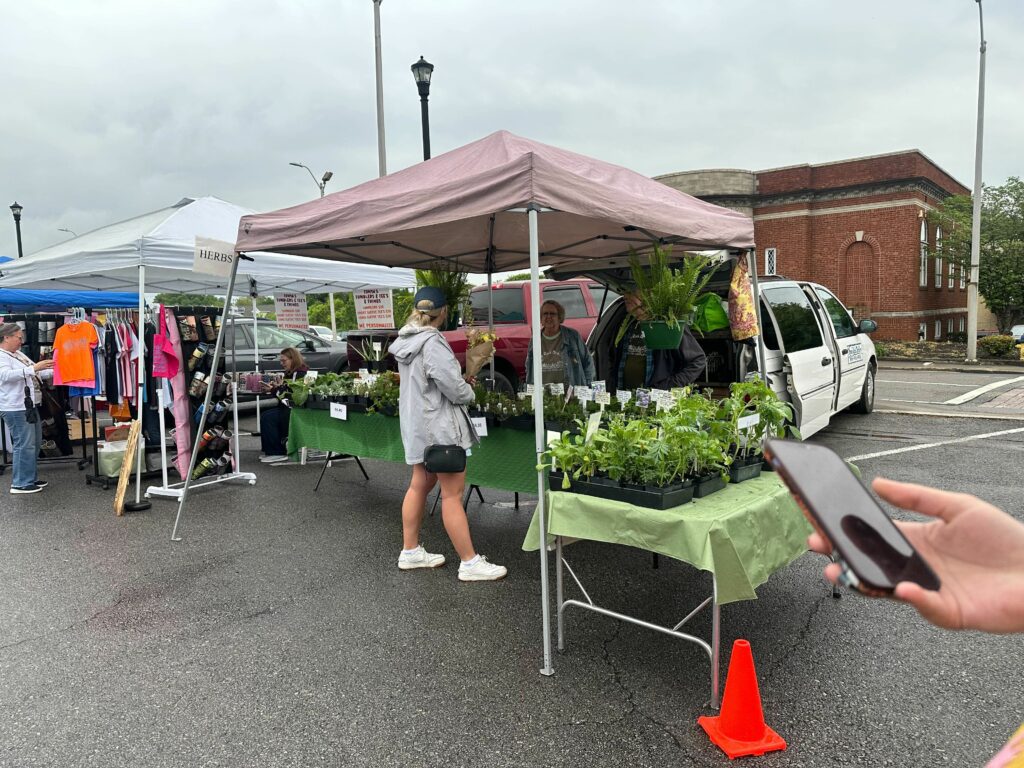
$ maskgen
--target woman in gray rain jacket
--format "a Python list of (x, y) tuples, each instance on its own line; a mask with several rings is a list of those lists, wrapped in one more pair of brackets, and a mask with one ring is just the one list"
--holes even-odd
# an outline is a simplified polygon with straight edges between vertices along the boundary
[(418, 290), (414, 298), (414, 310), (389, 350), (397, 361), (400, 378), (399, 416), (406, 463), (413, 466), (412, 477), (402, 506), (403, 546), (397, 565), (402, 570), (439, 567), (445, 563), (444, 555), (428, 553), (418, 541), (428, 495), (440, 479), (443, 524), (460, 558), (459, 579), (465, 581), (489, 581), (504, 578), (508, 569), (489, 562), (474, 549), (462, 500), (465, 486), (465, 473), (427, 473), (424, 464), (424, 450), (431, 445), (458, 445), (467, 450), (480, 441), (464, 407), (475, 399), (471, 383), (465, 379), (453, 351), (439, 330), (448, 317), (444, 293), (439, 288), (425, 287)]

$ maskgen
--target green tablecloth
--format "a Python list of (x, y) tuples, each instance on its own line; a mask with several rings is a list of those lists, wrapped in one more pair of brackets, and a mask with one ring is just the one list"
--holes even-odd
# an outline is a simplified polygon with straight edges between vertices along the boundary
[[(655, 510), (568, 492), (548, 492), (548, 534), (620, 544), (645, 549), (686, 562), (715, 574), (720, 604), (756, 598), (755, 589), (766, 581), (771, 574), (794, 560), (806, 550), (806, 538), (812, 529), (776, 473), (764, 473), (760, 477), (727, 487), (711, 496), (669, 510)], [(536, 512), (523, 545), (524, 550), (536, 550), (539, 546), (538, 521)]]
[[(297, 408), (291, 411), (288, 446), (289, 454), (296, 454), (302, 447), (404, 463), (404, 455), (398, 418), (378, 414), (350, 413), (347, 420), (333, 419), (328, 411)], [(518, 492), (537, 493), (536, 453), (533, 433), (508, 429), (496, 428), (480, 441), (467, 460), (467, 484)]]

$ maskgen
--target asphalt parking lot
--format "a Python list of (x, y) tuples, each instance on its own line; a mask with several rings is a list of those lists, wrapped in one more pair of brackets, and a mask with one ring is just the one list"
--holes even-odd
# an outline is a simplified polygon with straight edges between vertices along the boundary
[[(369, 483), (350, 462), (330, 468), (319, 493), (312, 491), (320, 466), (259, 467), (254, 441), (243, 457), (260, 476), (256, 487), (223, 485), (195, 493), (184, 516), (181, 543), (169, 541), (176, 505), (157, 500), (150, 511), (116, 519), (110, 510), (113, 492), (87, 486), (72, 465), (48, 468), (45, 493), (0, 501), (3, 584), (0, 635), (0, 766), (722, 766), (730, 763), (695, 724), (708, 699), (706, 656), (689, 644), (591, 614), (568, 613), (568, 652), (555, 658), (556, 675), (542, 677), (538, 555), (520, 550), (533, 507), (511, 510), (511, 495), (485, 491), (486, 504), (470, 502), (470, 518), (478, 550), (510, 568), (508, 580), (494, 584), (460, 584), (451, 564), (434, 572), (398, 572), (399, 510), (406, 479), (404, 467), (368, 461)], [(747, 638), (753, 646), (767, 722), (789, 741), (788, 751), (747, 760), (763, 766), (982, 766), (1022, 721), (1021, 638), (934, 630), (901, 605), (849, 595), (835, 601), (820, 576), (822, 558), (808, 554), (776, 574), (759, 591), (759, 600), (723, 606), (723, 663), (734, 638)], [(1024, 445), (1020, 422), (878, 413), (865, 417), (843, 415), (815, 439), (858, 461), (866, 479), (879, 474), (976, 493), (1022, 517), (1019, 473)], [(661, 623), (674, 623), (702, 598), (711, 578), (665, 557), (656, 571), (647, 552), (584, 542), (574, 545), (573, 560), (596, 598)], [(428, 548), (455, 557), (435, 516), (423, 531)], [(930, 448), (870, 457), (878, 453), (931, 444)]]

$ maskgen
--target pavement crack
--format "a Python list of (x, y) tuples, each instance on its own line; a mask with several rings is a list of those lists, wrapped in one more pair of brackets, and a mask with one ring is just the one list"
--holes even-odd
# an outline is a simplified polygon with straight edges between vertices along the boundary
[(831, 585), (822, 596), (815, 602), (802, 626), (797, 634), (795, 639), (776, 662), (771, 665), (763, 676), (765, 683), (769, 680), (786, 664), (789, 659), (802, 645), (810, 630), (811, 625), (826, 602), (833, 600)]
[(631, 714), (635, 713), (662, 731), (671, 738), (681, 753), (686, 754), (686, 747), (668, 723), (660, 720), (644, 710), (638, 703), (636, 699), (636, 694), (622, 679), (621, 673), (610, 652), (610, 644), (618, 638), (622, 626), (621, 622), (616, 622), (614, 632), (602, 642), (602, 658), (612, 671), (613, 680), (623, 693), (630, 708), (618, 720), (624, 720)]
[(96, 619), (103, 614), (114, 609), (124, 601), (124, 594), (121, 594), (114, 602), (99, 609), (86, 618), (73, 622), (53, 631), (43, 633), (0, 646), (0, 653), (30, 643), (65, 633), (81, 627)]

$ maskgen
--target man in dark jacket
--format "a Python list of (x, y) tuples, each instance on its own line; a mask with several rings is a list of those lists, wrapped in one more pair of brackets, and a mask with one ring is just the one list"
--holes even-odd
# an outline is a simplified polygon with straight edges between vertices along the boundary
[(607, 386), (609, 390), (645, 388), (666, 389), (688, 386), (698, 379), (705, 368), (706, 360), (705, 354), (689, 330), (685, 329), (678, 349), (652, 350), (647, 348), (638, 321), (646, 318), (647, 313), (638, 295), (630, 292), (623, 297), (628, 315), (624, 321), (627, 326), (620, 343), (613, 350)]

